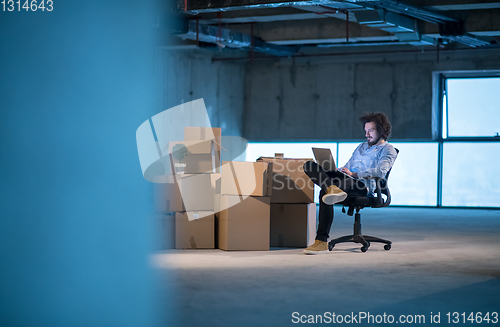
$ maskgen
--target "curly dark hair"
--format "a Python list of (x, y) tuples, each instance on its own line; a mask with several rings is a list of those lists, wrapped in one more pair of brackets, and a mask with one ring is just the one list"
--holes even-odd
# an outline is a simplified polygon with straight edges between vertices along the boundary
[(366, 113), (359, 118), (360, 122), (362, 122), (363, 126), (364, 127), (366, 123), (370, 122), (374, 122), (376, 125), (377, 131), (381, 138), (385, 140), (387, 140), (389, 136), (391, 133), (392, 127), (387, 116), (383, 113)]

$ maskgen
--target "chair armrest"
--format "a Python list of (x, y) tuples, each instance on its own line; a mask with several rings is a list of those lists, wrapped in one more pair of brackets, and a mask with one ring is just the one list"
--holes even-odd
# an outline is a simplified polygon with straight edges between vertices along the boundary
[[(387, 179), (382, 178), (378, 177), (371, 177), (365, 179), (371, 179), (375, 180), (376, 187), (375, 190), (376, 196), (375, 205), (372, 207), (388, 207), (391, 202), (391, 196), (390, 191), (387, 184)], [(382, 194), (384, 194), (387, 196), (386, 200), (383, 199)]]

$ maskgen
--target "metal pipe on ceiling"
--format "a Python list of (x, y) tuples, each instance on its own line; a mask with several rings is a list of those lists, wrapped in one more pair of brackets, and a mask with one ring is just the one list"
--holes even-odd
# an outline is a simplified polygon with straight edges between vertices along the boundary
[[(284, 56), (281, 58), (292, 58), (292, 60), (296, 58), (323, 57), (345, 56), (360, 55), (390, 54), (405, 53), (426, 53), (438, 51), (447, 52), (464, 51), (468, 51), (477, 50), (474, 48), (463, 48), (461, 49), (427, 49), (424, 51), (420, 49), (410, 50), (399, 50), (377, 51), (360, 52), (342, 53), (313, 54), (297, 54), (289, 56)], [(212, 61), (244, 61), (250, 59), (247, 57), (234, 57), (230, 58), (213, 58)], [(261, 60), (278, 59), (276, 56), (272, 56), (255, 57), (254, 60)], [(489, 50), (496, 50), (500, 49), (500, 45), (499, 47), (483, 48), (482, 50), (488, 49)]]

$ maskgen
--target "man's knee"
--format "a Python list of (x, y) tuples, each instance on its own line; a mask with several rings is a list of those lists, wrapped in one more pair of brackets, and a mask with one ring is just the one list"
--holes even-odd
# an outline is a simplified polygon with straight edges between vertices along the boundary
[(306, 162), (305, 162), (303, 166), (304, 172), (306, 172), (306, 175), (309, 171), (310, 172), (314, 171), (314, 167), (316, 164), (314, 161), (310, 160)]

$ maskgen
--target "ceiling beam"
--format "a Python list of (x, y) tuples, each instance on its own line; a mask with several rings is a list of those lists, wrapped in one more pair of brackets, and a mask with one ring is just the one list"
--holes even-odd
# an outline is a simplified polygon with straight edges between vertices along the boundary
[(448, 10), (466, 10), (485, 9), (500, 8), (500, 1), (498, 0), (439, 0), (403, 0), (407, 4), (426, 8), (431, 9), (443, 11)]
[(205, 13), (201, 15), (199, 21), (204, 24), (216, 24), (220, 23), (227, 24), (235, 24), (261, 22), (296, 20), (319, 19), (331, 17), (346, 20), (346, 12), (349, 16), (349, 21), (356, 22), (356, 18), (353, 11), (349, 11), (339, 10), (324, 6), (308, 5), (310, 6), (299, 6), (279, 8), (275, 9), (243, 10), (222, 12), (219, 18), (218, 13)]
[(201, 13), (220, 12), (239, 10), (260, 9), (278, 8), (300, 6), (327, 6), (340, 9), (352, 9), (361, 8), (361, 6), (349, 2), (325, 0), (307, 0), (303, 1), (285, 0), (233, 0), (229, 1), (225, 0), (211, 0), (210, 2), (199, 0), (187, 0), (187, 6), (184, 11), (188, 13), (196, 15)]
[(436, 11), (425, 9), (419, 6), (414, 6), (398, 0), (345, 0), (354, 4), (360, 5), (366, 8), (377, 9), (383, 9), (394, 13), (401, 14), (425, 21), (434, 23), (439, 24), (450, 22), (455, 22), (456, 20), (447, 16)]
[[(500, 35), (500, 9), (495, 9), (466, 11), (451, 11), (447, 12), (447, 15), (464, 23), (464, 31), (468, 33), (480, 35), (482, 33), (485, 35)], [(422, 25), (421, 34), (439, 34), (439, 26), (431, 23), (426, 23)]]
[(330, 16), (323, 15), (319, 15), (311, 12), (311, 13), (290, 14), (284, 15), (277, 15), (255, 16), (237, 17), (231, 18), (227, 18), (223, 16), (219, 19), (217, 18), (213, 18), (209, 19), (205, 18), (198, 20), (203, 24), (218, 24), (219, 22), (223, 24), (230, 24), (253, 23), (261, 22), (282, 21), (317, 19), (326, 18)]
[[(328, 19), (314, 20), (292, 21), (276, 22), (258, 23), (254, 24), (254, 31), (255, 35), (270, 43), (283, 44), (301, 44), (346, 42), (346, 22), (333, 18)], [(371, 39), (374, 41), (384, 41), (397, 40), (397, 37), (390, 33), (376, 29), (349, 22), (349, 42), (363, 37), (363, 41), (367, 41)], [(250, 33), (250, 26), (242, 24), (231, 26), (232, 29), (241, 33)]]
[[(254, 23), (254, 30), (255, 35), (270, 43), (288, 45), (311, 44), (341, 43), (346, 41), (346, 21), (330, 18), (329, 19)], [(450, 17), (463, 21), (465, 32), (475, 35), (500, 35), (500, 14), (500, 9), (495, 9), (491, 10), (478, 10), (470, 12), (460, 11), (449, 12)], [(398, 40), (394, 34), (377, 29), (355, 23), (349, 23), (349, 42), (376, 42)], [(422, 22), (419, 26), (420, 34), (436, 38), (440, 38), (440, 30), (439, 25), (427, 22)], [(231, 29), (241, 33), (250, 34), (250, 24), (241, 24), (237, 25), (231, 25)]]

